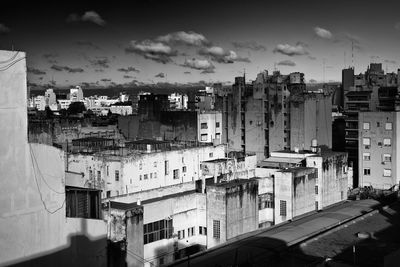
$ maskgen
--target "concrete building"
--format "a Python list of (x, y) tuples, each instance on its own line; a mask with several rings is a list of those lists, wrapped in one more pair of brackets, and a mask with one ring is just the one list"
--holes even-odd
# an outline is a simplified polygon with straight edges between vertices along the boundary
[(400, 134), (400, 111), (386, 112), (381, 111), (379, 112), (359, 112), (358, 121), (358, 134), (359, 138), (358, 149), (360, 186), (371, 186), (377, 189), (388, 189), (400, 183), (400, 143), (398, 137)]
[(177, 184), (198, 180), (200, 179), (200, 165), (203, 161), (221, 158), (225, 157), (225, 147), (222, 145), (215, 146), (209, 145), (198, 145), (195, 143), (171, 143), (171, 147), (167, 150), (151, 150), (151, 140), (148, 143), (150, 150), (148, 150), (146, 145), (144, 151), (136, 150), (132, 150), (128, 148), (123, 149), (119, 154), (115, 151), (106, 151), (90, 154), (72, 154), (68, 156), (68, 170), (76, 172), (83, 172), (85, 178), (96, 177), (104, 183), (103, 192), (103, 198), (109, 197), (162, 187)]
[(325, 91), (319, 92), (307, 92), (304, 80), (304, 74), (296, 72), (285, 76), (276, 71), (271, 75), (266, 71), (258, 74), (256, 80), (251, 84), (246, 84), (245, 77), (236, 77), (231, 94), (225, 97), (224, 105), (223, 121), (226, 126), (225, 134), (229, 149), (236, 150), (242, 150), (248, 153), (255, 153), (259, 162), (268, 156), (271, 151), (302, 149), (310, 146), (312, 139), (317, 138), (321, 139), (320, 143), (332, 147), (331, 116), (332, 105), (330, 92)]
[(354, 187), (358, 187), (360, 174), (359, 171), (359, 144), (358, 112), (368, 111), (372, 112), (377, 111), (394, 111), (395, 107), (395, 97), (398, 93), (398, 81), (399, 73), (389, 73), (385, 74), (380, 63), (371, 63), (365, 72), (354, 76), (354, 69), (346, 69), (342, 71), (342, 80), (344, 83), (344, 110), (343, 114), (346, 116), (345, 149), (349, 154), (349, 165), (352, 166), (354, 171), (353, 182)]
[(103, 220), (67, 216), (66, 211), (67, 201), (65, 187), (66, 179), (64, 165), (64, 153), (59, 149), (45, 145), (28, 143), (27, 132), (27, 97), (26, 56), (24, 52), (14, 51), (0, 51), (0, 62), (6, 62), (13, 58), (13, 66), (1, 72), (0, 79), (2, 86), (0, 93), (0, 123), (2, 127), (0, 134), (0, 151), (0, 169), (4, 179), (0, 179), (1, 196), (0, 217), (0, 265), (5, 266), (13, 265), (32, 266), (106, 266), (107, 262), (106, 243), (106, 226)]
[(203, 142), (213, 143), (220, 144), (222, 140), (223, 125), (222, 118), (222, 113), (218, 111), (209, 111), (205, 112), (198, 112), (197, 119), (198, 141)]
[(215, 246), (223, 243), (232, 238), (244, 233), (258, 229), (258, 180), (235, 180), (227, 183), (218, 184), (211, 186), (207, 186), (207, 233), (207, 248), (211, 248)]
[(315, 201), (315, 187), (318, 174), (316, 168), (302, 167), (291, 168), (277, 171), (275, 175), (274, 183), (275, 191), (274, 199), (275, 207), (274, 213), (275, 225), (292, 219), (297, 216), (302, 215), (317, 209)]

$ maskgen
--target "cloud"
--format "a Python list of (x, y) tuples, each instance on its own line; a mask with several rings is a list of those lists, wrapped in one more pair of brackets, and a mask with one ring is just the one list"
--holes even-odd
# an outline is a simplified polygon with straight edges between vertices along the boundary
[(128, 75), (124, 75), (123, 78), (127, 79), (134, 78), (134, 76)]
[(400, 22), (397, 22), (394, 27), (396, 30), (400, 30)]
[(175, 32), (171, 33), (161, 36), (157, 37), (156, 40), (157, 41), (169, 44), (182, 44), (190, 46), (206, 46), (210, 45), (210, 43), (204, 35), (191, 31), (187, 32), (183, 31), (178, 31), (180, 32)]
[(279, 53), (284, 55), (291, 56), (308, 55), (309, 53), (302, 44), (298, 43), (294, 46), (287, 44), (278, 44), (274, 50), (272, 51), (275, 53)]
[(397, 61), (393, 60), (389, 60), (387, 59), (383, 61), (386, 63), (393, 64), (397, 64)]
[(130, 66), (126, 68), (121, 68), (117, 69), (118, 71), (126, 73), (130, 72), (134, 72), (138, 73), (141, 71), (133, 67)]
[(172, 57), (177, 55), (177, 51), (172, 49), (169, 45), (161, 42), (157, 42), (150, 40), (136, 41), (134, 40), (130, 42), (130, 46), (125, 49), (126, 53), (132, 53), (136, 54), (141, 55), (145, 58), (164, 64), (172, 62), (171, 56)]
[(308, 59), (313, 60), (314, 60), (318, 59), (314, 56), (309, 55), (308, 58)]
[(102, 68), (109, 68), (109, 62), (110, 62), (108, 58), (107, 57), (103, 57), (99, 58), (99, 57), (95, 59), (89, 59), (89, 61), (93, 67)]
[(258, 42), (252, 41), (246, 41), (244, 42), (234, 42), (232, 43), (235, 48), (238, 49), (247, 49), (255, 51), (265, 51), (268, 49), (263, 45), (256, 43)]
[(286, 66), (296, 66), (296, 63), (290, 60), (282, 60), (284, 61), (280, 61), (277, 65)]
[(182, 65), (183, 67), (187, 67), (192, 69), (201, 70), (202, 70), (202, 74), (203, 72), (207, 73), (211, 73), (214, 71), (215, 67), (213, 64), (206, 59), (198, 59), (195, 58), (191, 59), (185, 59), (185, 61)]
[(189, 71), (186, 71), (183, 73), (187, 75), (190, 74), (192, 73)]
[(53, 65), (52, 64), (51, 69), (58, 71), (66, 71), (70, 73), (81, 73), (85, 71), (81, 68), (72, 68), (67, 66)]
[(317, 80), (313, 79), (311, 79), (310, 78), (309, 83), (317, 83)]
[(44, 75), (47, 73), (44, 71), (39, 69), (33, 68), (28, 67), (27, 69), (28, 73), (30, 73), (34, 75)]
[(155, 75), (155, 77), (160, 78), (165, 78), (165, 74), (163, 73), (157, 73), (159, 74)]
[(199, 55), (208, 56), (212, 59), (210, 60), (220, 63), (233, 63), (236, 61), (244, 62), (248, 62), (249, 64), (250, 60), (247, 58), (243, 58), (238, 56), (235, 51), (229, 50), (231, 51), (226, 51), (222, 48), (217, 46), (213, 46), (211, 47), (203, 48), (199, 51)]
[(111, 82), (112, 80), (108, 78), (104, 78), (99, 81), (106, 82)]
[(329, 39), (329, 40), (333, 38), (333, 37), (332, 33), (328, 30), (320, 27), (314, 27), (314, 31), (317, 36), (323, 39)]
[(78, 41), (75, 43), (79, 46), (81, 46), (94, 49), (97, 50), (101, 49), (100, 48), (100, 47), (89, 41)]
[(213, 69), (209, 69), (211, 70), (204, 70), (200, 73), (203, 74), (210, 74), (215, 73), (215, 70)]
[(81, 16), (77, 15), (79, 14), (74, 13), (69, 15), (66, 20), (68, 23), (75, 22), (91, 22), (100, 26), (105, 26), (106, 24), (106, 23), (97, 12), (93, 11), (87, 11)]
[(5, 34), (10, 32), (10, 28), (9, 28), (3, 24), (0, 23), (0, 34)]

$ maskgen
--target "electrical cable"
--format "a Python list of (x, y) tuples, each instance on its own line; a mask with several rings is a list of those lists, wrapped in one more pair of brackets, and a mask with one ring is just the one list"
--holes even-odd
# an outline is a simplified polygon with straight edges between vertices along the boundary
[(25, 59), (25, 57), (21, 57), (23, 58), (20, 58), (14, 61), (8, 65), (7, 66), (3, 66), (0, 70), (1, 71), (5, 71), (7, 70), (14, 65), (20, 61), (24, 59)]
[(42, 192), (40, 191), (40, 187), (37, 179), (35, 170), (34, 165), (32, 153), (33, 153), (32, 150), (31, 144), (29, 144), (30, 151), (31, 157), (31, 159), (33, 171), (34, 176), (37, 188), (39, 193), (40, 199), (45, 209), (48, 213), (53, 214), (57, 212), (63, 208), (65, 203), (65, 197), (61, 206), (52, 211), (47, 208), (46, 204), (43, 199)]
[(0, 65), (1, 64), (7, 63), (15, 59), (16, 57), (19, 53), (18, 50), (12, 57), (4, 61), (0, 61)]

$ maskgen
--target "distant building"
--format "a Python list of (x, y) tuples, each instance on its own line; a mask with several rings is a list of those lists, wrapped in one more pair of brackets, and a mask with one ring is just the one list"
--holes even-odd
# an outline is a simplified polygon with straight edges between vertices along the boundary
[(385, 112), (381, 111), (379, 112), (359, 112), (358, 130), (359, 142), (358, 149), (360, 186), (371, 186), (377, 189), (388, 189), (400, 183), (400, 142), (399, 138), (400, 134), (400, 111)]
[(69, 97), (72, 102), (81, 101), (83, 101), (84, 100), (83, 95), (83, 91), (81, 87), (79, 86), (74, 87), (76, 88), (72, 88), (70, 89), (70, 93)]
[(222, 113), (217, 111), (208, 111), (206, 112), (198, 112), (197, 117), (198, 141), (203, 142), (215, 142), (221, 145), (223, 128)]
[(313, 138), (317, 139), (328, 147), (332, 147), (331, 114), (332, 106), (330, 93), (325, 91), (319, 92), (307, 92), (304, 80), (304, 74), (296, 72), (285, 76), (276, 71), (271, 75), (265, 71), (258, 74), (256, 80), (251, 84), (247, 84), (244, 77), (235, 77), (235, 83), (232, 87), (232, 93), (228, 93), (224, 102), (223, 122), (226, 125), (224, 135), (227, 141), (228, 149), (245, 151), (247, 153), (256, 153), (258, 162), (269, 156), (270, 151), (302, 149), (309, 147)]

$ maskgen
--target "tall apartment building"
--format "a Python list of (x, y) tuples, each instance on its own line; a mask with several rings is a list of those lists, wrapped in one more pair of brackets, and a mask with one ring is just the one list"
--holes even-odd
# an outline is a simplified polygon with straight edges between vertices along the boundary
[(224, 105), (223, 120), (226, 126), (225, 135), (229, 150), (241, 150), (247, 153), (256, 153), (258, 161), (268, 157), (270, 151), (303, 149), (311, 146), (311, 139), (318, 139), (319, 143), (331, 147), (332, 141), (331, 134), (331, 94), (323, 91), (315, 92), (307, 92), (304, 80), (304, 74), (297, 72), (287, 75), (283, 75), (277, 70), (271, 76), (265, 71), (258, 74), (256, 80), (251, 84), (246, 84), (245, 77), (236, 77), (232, 90), (225, 98)]
[(342, 79), (344, 91), (344, 115), (346, 116), (345, 135), (345, 150), (349, 155), (349, 163), (353, 165), (354, 175), (353, 186), (356, 187), (359, 185), (359, 150), (358, 152), (359, 144), (359, 121), (358, 117), (359, 112), (388, 111), (393, 111), (395, 108), (395, 97), (398, 91), (398, 74), (392, 73), (385, 74), (382, 68), (382, 64), (375, 63), (371, 63), (366, 72), (354, 76), (354, 68), (346, 69), (342, 71)]
[(379, 189), (388, 189), (397, 184), (399, 184), (400, 178), (400, 141), (398, 137), (400, 133), (400, 111), (395, 111), (391, 112), (359, 112), (359, 128), (358, 132), (359, 136), (359, 170), (360, 186), (372, 186)]

